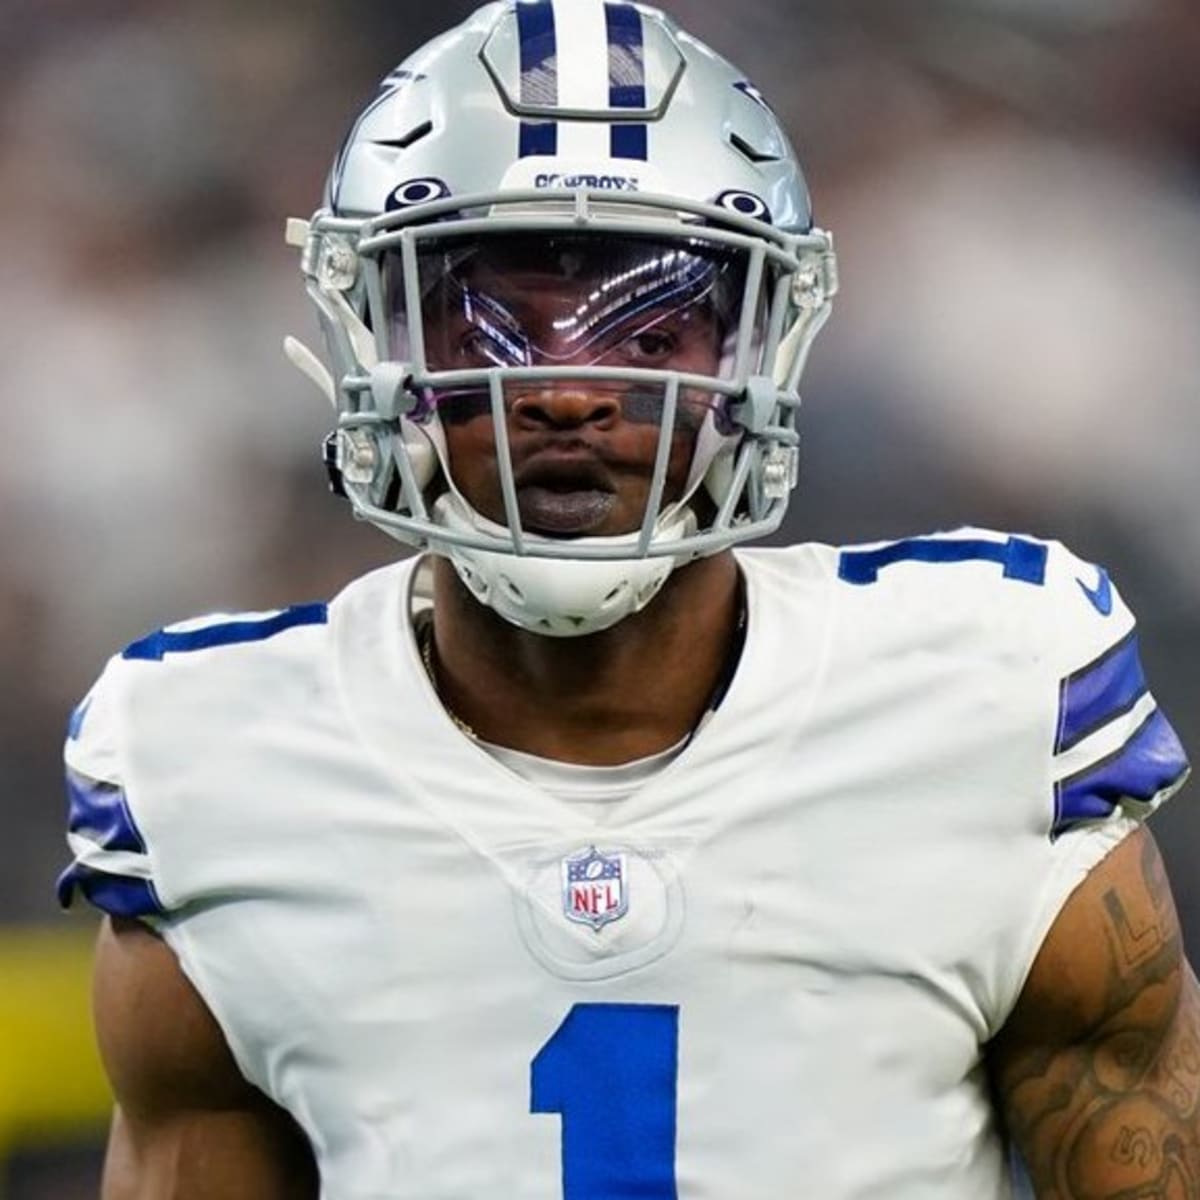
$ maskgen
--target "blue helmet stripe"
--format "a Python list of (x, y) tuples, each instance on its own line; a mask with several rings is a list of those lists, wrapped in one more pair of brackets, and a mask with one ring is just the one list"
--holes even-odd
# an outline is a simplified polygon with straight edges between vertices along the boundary
[[(556, 29), (552, 0), (516, 3), (520, 54), (520, 91), (522, 103), (555, 106), (558, 102), (558, 58)], [(558, 126), (556, 121), (522, 121), (520, 126), (519, 157), (557, 154)]]
[(522, 122), (520, 128), (519, 156), (523, 158), (533, 156), (548, 156), (557, 154), (557, 122)]
[[(633, 5), (625, 3), (605, 3), (605, 9), (608, 45), (610, 107), (643, 110), (647, 101), (642, 16)], [(620, 122), (611, 126), (611, 154), (613, 158), (645, 161), (648, 157), (648, 129), (646, 123)]]

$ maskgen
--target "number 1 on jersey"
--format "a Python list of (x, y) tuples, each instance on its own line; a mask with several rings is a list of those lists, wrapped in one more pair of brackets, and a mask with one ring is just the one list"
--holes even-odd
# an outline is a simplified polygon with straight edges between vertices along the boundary
[(533, 1059), (531, 1071), (531, 1112), (561, 1114), (563, 1200), (676, 1200), (675, 1153), (678, 1062), (678, 1007), (661, 1005), (579, 1003), (573, 1006), (566, 1018)]

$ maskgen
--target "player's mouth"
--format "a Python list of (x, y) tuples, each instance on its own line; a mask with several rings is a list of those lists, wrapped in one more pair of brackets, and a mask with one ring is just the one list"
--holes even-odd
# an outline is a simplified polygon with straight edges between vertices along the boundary
[(538, 455), (519, 469), (516, 475), (518, 507), (522, 525), (529, 532), (561, 537), (582, 536), (597, 532), (608, 520), (617, 502), (617, 495), (608, 471), (589, 454), (556, 453)]
[(518, 503), (522, 526), (531, 533), (540, 533), (552, 536), (580, 536), (595, 532), (602, 527), (615, 506), (616, 497), (613, 493), (591, 489), (558, 491), (538, 485), (518, 489)]

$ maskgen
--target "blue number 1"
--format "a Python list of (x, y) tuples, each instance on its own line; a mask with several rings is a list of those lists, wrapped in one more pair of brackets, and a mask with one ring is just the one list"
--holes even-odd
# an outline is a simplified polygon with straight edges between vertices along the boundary
[(848, 584), (865, 585), (876, 583), (881, 570), (900, 562), (911, 561), (926, 563), (957, 563), (973, 561), (993, 562), (1001, 566), (1005, 578), (1040, 586), (1045, 582), (1048, 553), (1047, 545), (1011, 535), (1003, 542), (990, 539), (933, 537), (908, 539), (890, 543), (870, 550), (842, 551), (839, 562), (839, 578)]
[(661, 1005), (580, 1003), (573, 1006), (566, 1018), (533, 1059), (531, 1071), (531, 1113), (561, 1113), (563, 1200), (676, 1200), (675, 1152), (678, 1057), (678, 1007)]

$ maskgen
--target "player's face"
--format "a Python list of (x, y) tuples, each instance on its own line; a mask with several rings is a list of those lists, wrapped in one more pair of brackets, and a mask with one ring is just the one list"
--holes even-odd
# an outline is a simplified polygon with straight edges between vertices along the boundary
[[(434, 371), (539, 366), (670, 370), (699, 376), (719, 375), (726, 330), (716, 299), (717, 288), (732, 285), (718, 277), (725, 264), (656, 248), (615, 259), (583, 252), (567, 243), (529, 263), (512, 254), (482, 254), (453, 268), (424, 299), (423, 316), (427, 362)], [(505, 383), (505, 413), (519, 514), (525, 530), (549, 536), (612, 536), (640, 529), (649, 500), (663, 417), (664, 384), (570, 378)], [(497, 524), (506, 521), (490, 396), (477, 386), (436, 396), (454, 483), (472, 507)], [(698, 431), (714, 400), (711, 394), (682, 387), (671, 441), (663, 503), (680, 500), (685, 490)]]

